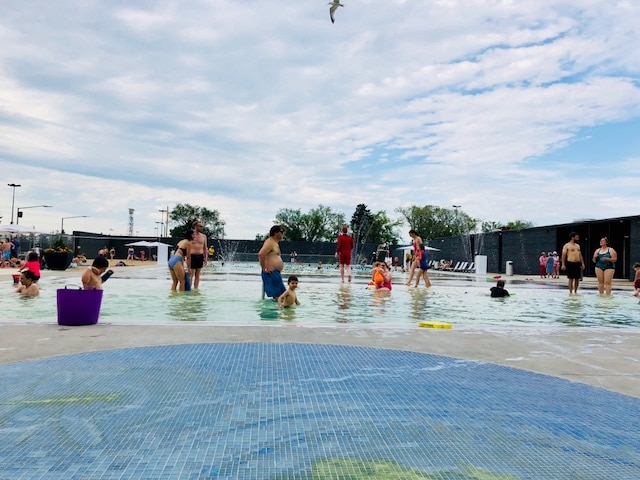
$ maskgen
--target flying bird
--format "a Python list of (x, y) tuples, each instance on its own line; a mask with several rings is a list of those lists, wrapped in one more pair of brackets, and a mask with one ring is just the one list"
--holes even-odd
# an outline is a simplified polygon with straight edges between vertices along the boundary
[(331, 6), (330, 9), (330, 18), (333, 24), (334, 22), (335, 24), (334, 14), (338, 7), (345, 7), (338, 1), (340, 0), (331, 0), (333, 1), (327, 4)]

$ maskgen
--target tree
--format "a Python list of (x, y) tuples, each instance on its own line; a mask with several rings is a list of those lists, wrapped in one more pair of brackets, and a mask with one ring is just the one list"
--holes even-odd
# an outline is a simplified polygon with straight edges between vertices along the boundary
[(172, 237), (184, 238), (186, 234), (187, 230), (191, 229), (195, 220), (199, 220), (204, 224), (203, 232), (207, 237), (216, 238), (224, 238), (224, 225), (227, 223), (221, 219), (218, 210), (210, 210), (204, 207), (193, 206), (188, 204), (177, 204), (170, 213), (170, 222), (177, 225), (169, 231)]
[(373, 241), (372, 243), (380, 244), (385, 243), (392, 245), (397, 243), (399, 239), (398, 235), (395, 229), (402, 226), (402, 220), (398, 220), (392, 221), (387, 215), (386, 211), (380, 211), (373, 215), (373, 223), (370, 232), (370, 237)]
[(373, 216), (365, 204), (358, 204), (352, 216), (351, 221), (351, 228), (355, 243), (358, 244), (366, 243), (374, 221)]
[(425, 240), (444, 237), (467, 235), (476, 228), (477, 220), (463, 212), (456, 209), (445, 208), (429, 205), (421, 207), (415, 206), (404, 208), (399, 208), (396, 210), (404, 216), (410, 227), (416, 230), (421, 237)]
[(282, 209), (277, 212), (275, 219), (277, 224), (284, 226), (287, 240), (292, 241), (304, 241), (302, 225), (303, 223), (303, 215), (300, 209)]
[(374, 243), (379, 244), (383, 243), (396, 244), (398, 240), (398, 236), (394, 229), (402, 225), (402, 220), (391, 221), (385, 211), (380, 211), (374, 214), (371, 213), (365, 204), (358, 204), (351, 220), (351, 227), (356, 244), (369, 243)]
[(333, 212), (330, 207), (320, 205), (316, 208), (312, 208), (307, 215), (303, 216), (303, 222), (302, 227), (305, 240), (310, 241), (333, 241), (337, 235), (345, 221), (344, 214)]
[(483, 233), (487, 233), (499, 230), (501, 230), (503, 226), (500, 222), (490, 221), (483, 221), (481, 225), (481, 229)]
[(515, 220), (507, 223), (506, 227), (509, 229), (514, 230), (521, 230), (529, 228), (531, 228), (535, 225), (533, 223), (529, 221), (519, 220)]

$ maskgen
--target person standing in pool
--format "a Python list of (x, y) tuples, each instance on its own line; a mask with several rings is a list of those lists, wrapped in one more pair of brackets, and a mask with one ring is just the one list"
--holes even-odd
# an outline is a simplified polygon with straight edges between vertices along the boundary
[(579, 241), (579, 233), (571, 232), (569, 236), (569, 241), (563, 246), (561, 260), (561, 270), (567, 272), (569, 292), (571, 296), (572, 293), (577, 294), (577, 289), (585, 266), (583, 257), (580, 246), (577, 242)]
[[(190, 228), (186, 233), (185, 238), (177, 244), (174, 254), (168, 261), (168, 265), (172, 279), (172, 283), (171, 290), (185, 291), (190, 287), (186, 287), (187, 274), (191, 274), (191, 249), (194, 231)], [(185, 271), (184, 263), (185, 259), (187, 263), (187, 268)]]
[(431, 287), (431, 283), (428, 276), (428, 266), (426, 262), (426, 252), (425, 252), (422, 239), (414, 229), (410, 229), (409, 234), (413, 241), (414, 253), (409, 278), (405, 285), (410, 286), (412, 280), (416, 269), (420, 270), (417, 276), (415, 287), (418, 287), (420, 278), (423, 278), (427, 288)]
[(612, 282), (615, 272), (615, 263), (617, 260), (617, 254), (615, 250), (609, 246), (608, 237), (604, 237), (600, 239), (600, 247), (596, 249), (593, 255), (593, 261), (595, 264), (595, 271), (598, 283), (598, 289), (600, 294), (611, 295), (612, 286)]
[(202, 232), (204, 226), (201, 221), (197, 220), (193, 225), (194, 231), (191, 249), (191, 266), (192, 272), (191, 279), (193, 286), (193, 288), (198, 289), (199, 285), (201, 269), (208, 264), (208, 258), (207, 237)]
[(281, 275), (284, 265), (281, 254), (279, 243), (284, 238), (285, 228), (281, 225), (275, 225), (270, 228), (269, 236), (265, 241), (258, 255), (259, 262), (261, 267), (261, 275), (263, 283), (263, 294), (275, 300), (286, 291)]
[(335, 256), (338, 260), (339, 264), (341, 279), (341, 283), (344, 283), (345, 270), (347, 272), (348, 282), (351, 282), (351, 265), (350, 267), (352, 252), (354, 245), (354, 239), (347, 234), (348, 228), (345, 224), (342, 228), (342, 233), (337, 238), (337, 244)]

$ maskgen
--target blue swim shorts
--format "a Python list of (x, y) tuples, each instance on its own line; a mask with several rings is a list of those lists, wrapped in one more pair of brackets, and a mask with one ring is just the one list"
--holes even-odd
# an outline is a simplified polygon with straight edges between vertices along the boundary
[(286, 288), (283, 282), (280, 271), (275, 270), (269, 273), (262, 271), (261, 273), (265, 294), (269, 297), (273, 298), (277, 298), (285, 292)]

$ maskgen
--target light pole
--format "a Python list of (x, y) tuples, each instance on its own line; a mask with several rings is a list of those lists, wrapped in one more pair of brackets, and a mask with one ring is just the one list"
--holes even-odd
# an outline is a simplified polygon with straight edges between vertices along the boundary
[(22, 214), (21, 210), (33, 208), (40, 208), (38, 207), (46, 208), (52, 208), (52, 206), (48, 205), (33, 205), (35, 206), (17, 207), (16, 225), (17, 224), (19, 224), (19, 221), (22, 216)]
[(163, 234), (163, 230), (164, 222), (160, 222), (156, 221), (155, 224), (156, 224), (156, 228), (158, 241), (160, 240), (160, 238)]
[[(165, 213), (168, 214), (168, 208), (166, 209), (161, 209), (157, 210), (161, 213), (161, 218), (163, 224), (164, 222), (164, 215)], [(163, 232), (163, 236), (165, 237), (169, 236), (168, 235), (165, 227), (165, 231)], [(166, 225), (168, 225), (168, 219), (167, 217), (167, 221)]]
[(21, 185), (19, 184), (11, 183), (7, 184), (7, 185), (13, 188), (12, 206), (11, 211), (11, 222), (9, 223), (13, 224), (14, 212), (15, 195), (15, 191), (16, 187), (21, 187)]
[(84, 215), (81, 215), (77, 216), (63, 217), (61, 220), (61, 235), (63, 235), (65, 234), (64, 229), (64, 221), (65, 219), (80, 218), (88, 218), (89, 216)]

